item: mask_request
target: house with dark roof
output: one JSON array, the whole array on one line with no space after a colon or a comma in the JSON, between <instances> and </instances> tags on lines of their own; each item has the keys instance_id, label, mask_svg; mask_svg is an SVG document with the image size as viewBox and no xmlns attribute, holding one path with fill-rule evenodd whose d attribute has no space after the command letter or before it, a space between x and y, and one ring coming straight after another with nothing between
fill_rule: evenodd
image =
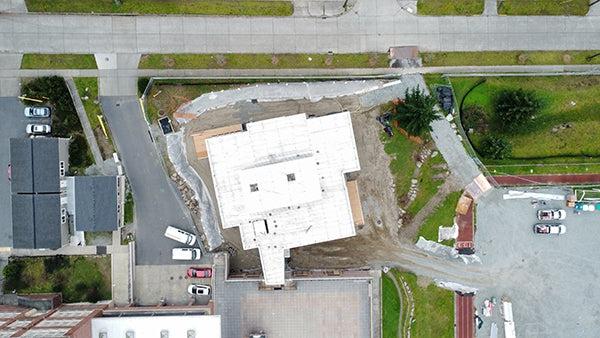
<instances>
[{"instance_id":1,"label":"house with dark roof","mask_svg":"<svg viewBox=\"0 0 600 338\"><path fill-rule=\"evenodd\" d=\"M68 157L69 139L61 138L42 137L40 138L10 138L10 171L12 214L12 225L0 225L2 233L7 235L0 246L12 248L45 249L57 249L70 243L79 244L83 238L83 231L115 231L123 224L124 176L67 176L69 168Z\"/></svg>"}]
</instances>

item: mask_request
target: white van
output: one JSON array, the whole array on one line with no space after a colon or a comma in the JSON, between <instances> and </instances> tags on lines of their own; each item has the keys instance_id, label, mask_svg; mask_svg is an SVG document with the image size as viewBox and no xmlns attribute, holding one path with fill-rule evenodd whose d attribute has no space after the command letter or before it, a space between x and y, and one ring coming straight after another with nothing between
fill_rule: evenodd
<instances>
[{"instance_id":1,"label":"white van","mask_svg":"<svg viewBox=\"0 0 600 338\"><path fill-rule=\"evenodd\" d=\"M172 251L172 259L175 260L198 260L201 258L202 254L199 248L173 248Z\"/></svg>"},{"instance_id":2,"label":"white van","mask_svg":"<svg viewBox=\"0 0 600 338\"><path fill-rule=\"evenodd\" d=\"M166 237L184 244L192 246L195 244L197 239L195 235L179 229L172 226L168 226L165 231L165 235Z\"/></svg>"}]
</instances>

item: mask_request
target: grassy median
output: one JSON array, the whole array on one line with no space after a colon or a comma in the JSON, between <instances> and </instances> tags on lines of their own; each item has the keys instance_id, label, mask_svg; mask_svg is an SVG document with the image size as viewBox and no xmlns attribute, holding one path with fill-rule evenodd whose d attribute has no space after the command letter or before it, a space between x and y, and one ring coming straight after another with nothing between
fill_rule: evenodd
<instances>
[{"instance_id":1,"label":"grassy median","mask_svg":"<svg viewBox=\"0 0 600 338\"><path fill-rule=\"evenodd\" d=\"M140 69L277 69L310 68L387 68L389 60L386 53L374 53L372 54L256 54L147 54L142 56L139 66Z\"/></svg>"},{"instance_id":2,"label":"grassy median","mask_svg":"<svg viewBox=\"0 0 600 338\"><path fill-rule=\"evenodd\" d=\"M114 0L25 0L29 12L74 13L116 13L139 14L185 14L208 15L255 16L289 16L293 14L293 4L289 1L232 0L121 0L121 5L116 5Z\"/></svg>"},{"instance_id":3,"label":"grassy median","mask_svg":"<svg viewBox=\"0 0 600 338\"><path fill-rule=\"evenodd\" d=\"M443 15L481 15L484 9L484 0L418 0L417 5L417 14L422 15L440 16Z\"/></svg>"},{"instance_id":4,"label":"grassy median","mask_svg":"<svg viewBox=\"0 0 600 338\"><path fill-rule=\"evenodd\" d=\"M581 64L600 64L600 50L593 50L589 51L520 51L498 52L447 52L421 53L420 55L423 61L423 65L427 67L442 66L482 66L505 65L558 65Z\"/></svg>"},{"instance_id":5,"label":"grassy median","mask_svg":"<svg viewBox=\"0 0 600 338\"><path fill-rule=\"evenodd\" d=\"M94 56L91 54L24 54L22 60L21 69L96 69L97 67Z\"/></svg>"},{"instance_id":6,"label":"grassy median","mask_svg":"<svg viewBox=\"0 0 600 338\"><path fill-rule=\"evenodd\" d=\"M581 16L586 15L589 9L589 0L555 0L551 1L547 0L505 0L499 2L498 11L500 15L572 15Z\"/></svg>"}]
</instances>

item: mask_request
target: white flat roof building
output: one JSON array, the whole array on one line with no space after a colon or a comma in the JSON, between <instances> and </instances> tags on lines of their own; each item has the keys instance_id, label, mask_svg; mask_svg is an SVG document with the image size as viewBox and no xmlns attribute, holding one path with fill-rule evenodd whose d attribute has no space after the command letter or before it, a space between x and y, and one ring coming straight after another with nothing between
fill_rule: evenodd
<instances>
[{"instance_id":1,"label":"white flat roof building","mask_svg":"<svg viewBox=\"0 0 600 338\"><path fill-rule=\"evenodd\" d=\"M117 317L99 317L91 319L91 329L93 338L124 338L173 337L206 338L221 338L221 323L220 316L216 315L171 315L167 316L145 316L133 317L129 316Z\"/></svg>"},{"instance_id":2,"label":"white flat roof building","mask_svg":"<svg viewBox=\"0 0 600 338\"><path fill-rule=\"evenodd\" d=\"M305 114L301 114L248 123L245 131L213 137L205 141L223 228L239 227L244 249L258 248L266 284L273 285L284 285L284 250L356 235L344 173L359 171L360 167L349 111L320 117L307 118Z\"/></svg>"}]
</instances>

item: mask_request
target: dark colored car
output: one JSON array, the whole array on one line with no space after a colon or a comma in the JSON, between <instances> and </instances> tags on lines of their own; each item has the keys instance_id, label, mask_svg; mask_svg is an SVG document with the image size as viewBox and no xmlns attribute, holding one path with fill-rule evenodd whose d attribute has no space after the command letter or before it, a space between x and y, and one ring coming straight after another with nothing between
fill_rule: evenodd
<instances>
[{"instance_id":1,"label":"dark colored car","mask_svg":"<svg viewBox=\"0 0 600 338\"><path fill-rule=\"evenodd\" d=\"M212 270L211 268L207 268L190 267L187 271L187 276L193 278L208 278L212 277Z\"/></svg>"}]
</instances>

